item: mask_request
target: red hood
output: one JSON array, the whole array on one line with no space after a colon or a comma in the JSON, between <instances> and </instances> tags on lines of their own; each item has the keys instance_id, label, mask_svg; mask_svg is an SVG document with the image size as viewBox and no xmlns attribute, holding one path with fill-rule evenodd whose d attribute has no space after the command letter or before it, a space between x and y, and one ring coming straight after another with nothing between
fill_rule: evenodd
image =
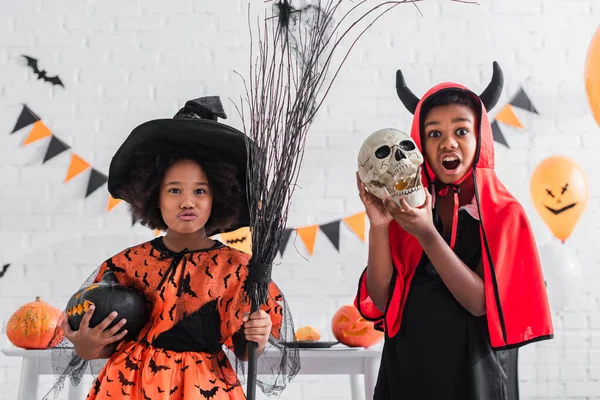
<instances>
[{"instance_id":1,"label":"red hood","mask_svg":"<svg viewBox=\"0 0 600 400\"><path fill-rule=\"evenodd\" d=\"M456 83L450 82L444 82L435 86L423 95L416 108L414 116L410 135L423 155L420 130L421 124L421 108L425 101L438 92L448 89L460 89L472 95L480 105L480 110L475 110L479 118L479 123L477 141L477 151L473 165L474 168L481 169L485 168L490 169L494 169L494 148L493 135L486 109L478 96L466 87ZM435 180L435 176L429 165L425 161L426 166L423 171L423 183L427 185L427 178L425 170L429 176L431 181ZM462 180L462 178L458 181L454 183L457 184Z\"/></svg>"}]
</instances>

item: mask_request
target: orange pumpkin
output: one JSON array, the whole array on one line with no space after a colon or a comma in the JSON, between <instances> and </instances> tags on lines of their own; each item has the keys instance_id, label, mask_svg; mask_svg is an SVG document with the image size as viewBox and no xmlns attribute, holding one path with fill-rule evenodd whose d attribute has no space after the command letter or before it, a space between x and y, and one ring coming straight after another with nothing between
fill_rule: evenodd
<instances>
[{"instance_id":1,"label":"orange pumpkin","mask_svg":"<svg viewBox=\"0 0 600 400\"><path fill-rule=\"evenodd\" d=\"M12 315L8 321L6 329L7 335L12 344L18 347L26 349L44 349L52 347L58 344L64 337L61 330L55 335L57 324L61 314L60 310L41 300L39 296L35 301L26 304L22 306Z\"/></svg>"},{"instance_id":2,"label":"orange pumpkin","mask_svg":"<svg viewBox=\"0 0 600 400\"><path fill-rule=\"evenodd\" d=\"M317 329L310 326L306 326L301 328L300 328L296 331L295 336L295 340L298 341L319 341L320 337L320 333Z\"/></svg>"},{"instance_id":3,"label":"orange pumpkin","mask_svg":"<svg viewBox=\"0 0 600 400\"><path fill-rule=\"evenodd\" d=\"M374 329L373 323L364 319L360 314L354 305L343 305L334 315L332 319L332 330L333 334L338 341L343 344L350 347L363 347L368 348L381 341L384 337L384 333Z\"/></svg>"}]
</instances>

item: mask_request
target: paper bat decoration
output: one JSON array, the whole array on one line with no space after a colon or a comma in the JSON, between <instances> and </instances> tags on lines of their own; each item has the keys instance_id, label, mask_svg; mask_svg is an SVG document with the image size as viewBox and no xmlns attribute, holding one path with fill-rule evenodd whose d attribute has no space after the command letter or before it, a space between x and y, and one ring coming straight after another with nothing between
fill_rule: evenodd
<instances>
[{"instance_id":1,"label":"paper bat decoration","mask_svg":"<svg viewBox=\"0 0 600 400\"><path fill-rule=\"evenodd\" d=\"M64 85L60 79L57 75L51 77L47 76L47 70L40 70L38 66L38 60L34 58L25 55L21 55L27 60L27 66L32 68L33 72L37 75L38 80L42 79L47 82L49 82L53 85L61 85L64 89Z\"/></svg>"}]
</instances>

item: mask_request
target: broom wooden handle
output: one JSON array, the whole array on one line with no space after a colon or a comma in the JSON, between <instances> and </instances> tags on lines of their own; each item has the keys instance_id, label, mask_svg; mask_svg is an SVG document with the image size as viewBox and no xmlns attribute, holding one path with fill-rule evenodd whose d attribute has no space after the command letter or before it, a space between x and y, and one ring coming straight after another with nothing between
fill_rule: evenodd
<instances>
[{"instance_id":1,"label":"broom wooden handle","mask_svg":"<svg viewBox=\"0 0 600 400\"><path fill-rule=\"evenodd\" d=\"M258 344L250 340L247 345L248 359L248 366L247 389L247 400L255 400L256 396L257 368L257 348ZM252 301L251 308L251 314L259 310L259 305L256 301Z\"/></svg>"}]
</instances>

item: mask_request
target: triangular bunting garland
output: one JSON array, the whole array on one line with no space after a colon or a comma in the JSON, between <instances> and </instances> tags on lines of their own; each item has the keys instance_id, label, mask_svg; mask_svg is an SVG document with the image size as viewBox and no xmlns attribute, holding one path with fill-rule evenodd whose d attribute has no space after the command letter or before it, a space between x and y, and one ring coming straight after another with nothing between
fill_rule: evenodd
<instances>
[{"instance_id":1,"label":"triangular bunting garland","mask_svg":"<svg viewBox=\"0 0 600 400\"><path fill-rule=\"evenodd\" d=\"M119 204L120 204L122 200L120 199L115 199L111 196L109 195L107 206L107 212L109 212Z\"/></svg>"},{"instance_id":2,"label":"triangular bunting garland","mask_svg":"<svg viewBox=\"0 0 600 400\"><path fill-rule=\"evenodd\" d=\"M498 122L494 120L491 125L493 136L493 140L507 147L508 148L510 148L499 126Z\"/></svg>"},{"instance_id":3,"label":"triangular bunting garland","mask_svg":"<svg viewBox=\"0 0 600 400\"><path fill-rule=\"evenodd\" d=\"M523 128L523 126L514 112L512 106L508 103L496 116L496 120L508 125L519 128Z\"/></svg>"},{"instance_id":4,"label":"triangular bunting garland","mask_svg":"<svg viewBox=\"0 0 600 400\"><path fill-rule=\"evenodd\" d=\"M339 251L340 237L340 221L335 221L320 226L321 231L326 235L335 248L335 249Z\"/></svg>"},{"instance_id":5,"label":"triangular bunting garland","mask_svg":"<svg viewBox=\"0 0 600 400\"><path fill-rule=\"evenodd\" d=\"M0 272L0 278L3 277L6 272L10 266L11 264L10 263L3 265L3 266Z\"/></svg>"},{"instance_id":6,"label":"triangular bunting garland","mask_svg":"<svg viewBox=\"0 0 600 400\"><path fill-rule=\"evenodd\" d=\"M364 243L365 239L365 212L361 212L348 217L343 219L348 226Z\"/></svg>"},{"instance_id":7,"label":"triangular bunting garland","mask_svg":"<svg viewBox=\"0 0 600 400\"><path fill-rule=\"evenodd\" d=\"M43 160L43 163L55 157L65 151L69 149L70 147L55 136L53 135L50 142Z\"/></svg>"},{"instance_id":8,"label":"triangular bunting garland","mask_svg":"<svg viewBox=\"0 0 600 400\"><path fill-rule=\"evenodd\" d=\"M33 126L30 132L22 145L25 146L36 141L41 139L52 135L51 131L46 127L42 121L36 121Z\"/></svg>"},{"instance_id":9,"label":"triangular bunting garland","mask_svg":"<svg viewBox=\"0 0 600 400\"><path fill-rule=\"evenodd\" d=\"M537 110L536 110L528 96L526 94L522 87L514 97L510 103L513 106L537 114L539 114Z\"/></svg>"},{"instance_id":10,"label":"triangular bunting garland","mask_svg":"<svg viewBox=\"0 0 600 400\"><path fill-rule=\"evenodd\" d=\"M320 226L316 225L312 225L304 227L297 229L298 234L301 238L308 252L311 256L313 255L317 232Z\"/></svg>"},{"instance_id":11,"label":"triangular bunting garland","mask_svg":"<svg viewBox=\"0 0 600 400\"><path fill-rule=\"evenodd\" d=\"M92 168L86 192L86 198L107 182L107 176Z\"/></svg>"},{"instance_id":12,"label":"triangular bunting garland","mask_svg":"<svg viewBox=\"0 0 600 400\"><path fill-rule=\"evenodd\" d=\"M279 249L278 250L281 256L283 256L284 251L292 233L293 229L290 229L286 228L283 233Z\"/></svg>"},{"instance_id":13,"label":"triangular bunting garland","mask_svg":"<svg viewBox=\"0 0 600 400\"><path fill-rule=\"evenodd\" d=\"M11 133L12 134L19 130L36 122L40 120L38 116L25 105L24 104L23 108Z\"/></svg>"},{"instance_id":14,"label":"triangular bunting garland","mask_svg":"<svg viewBox=\"0 0 600 400\"><path fill-rule=\"evenodd\" d=\"M65 180L67 182L76 176L90 167L90 164L88 163L80 157L73 153L71 160Z\"/></svg>"}]
</instances>

